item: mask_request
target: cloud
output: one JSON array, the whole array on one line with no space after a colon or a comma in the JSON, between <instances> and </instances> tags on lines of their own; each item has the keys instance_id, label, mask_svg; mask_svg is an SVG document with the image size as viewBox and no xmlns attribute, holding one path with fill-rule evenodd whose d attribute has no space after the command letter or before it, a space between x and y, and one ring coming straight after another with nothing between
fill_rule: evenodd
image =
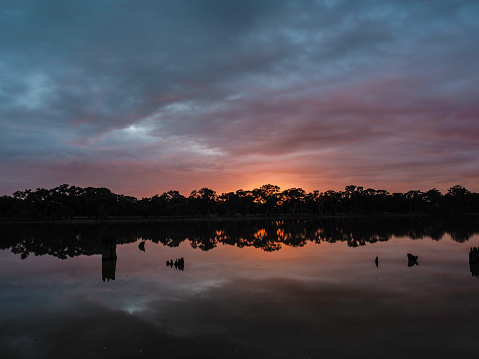
<instances>
[{"instance_id":1,"label":"cloud","mask_svg":"<svg viewBox=\"0 0 479 359\"><path fill-rule=\"evenodd\" d=\"M4 172L0 190L4 193L13 187L5 185L20 180L11 162L28 172L32 163L46 168L42 186L55 185L61 179L75 182L71 163L82 163L87 168L101 167L113 173L116 167L152 169L177 176L195 173L207 181L216 175L233 186L229 174L252 178L262 169L294 178L292 171L297 174L297 186L311 186L326 179L314 173L330 173L338 178L363 179L372 185L380 181L394 186L399 171L404 177L398 189L410 180L412 186L433 177L442 182L467 180L462 184L477 186L469 175L476 172L478 98L478 25L473 14L479 15L476 3L469 1L445 1L439 5L422 2L288 1L194 2L141 1L130 3L83 1L79 3L7 1L0 14L0 45L3 50L0 71L0 158ZM168 189L145 176L142 182L146 187ZM36 178L30 175L32 187L36 187ZM71 170L72 176L60 175Z\"/></svg>"}]
</instances>

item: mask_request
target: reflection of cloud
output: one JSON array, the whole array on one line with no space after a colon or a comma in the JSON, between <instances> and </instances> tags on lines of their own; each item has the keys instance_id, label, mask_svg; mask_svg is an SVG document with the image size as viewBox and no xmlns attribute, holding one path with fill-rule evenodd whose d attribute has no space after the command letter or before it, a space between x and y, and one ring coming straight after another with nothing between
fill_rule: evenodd
<instances>
[{"instance_id":1,"label":"reflection of cloud","mask_svg":"<svg viewBox=\"0 0 479 359\"><path fill-rule=\"evenodd\" d=\"M0 162L4 171L0 192L9 194L23 175L30 178L28 187L51 187L63 182L79 185L111 186L119 192L137 193L141 186L146 196L173 188L186 192L205 185L220 192L263 183L261 176L310 190L327 185L337 190L354 181L359 185L378 187L387 185L397 191L426 186L444 189L458 183L477 191L477 117L478 49L477 5L466 2L445 2L436 4L393 1L386 4L349 1L298 4L294 2L244 1L232 4L211 0L207 4L163 2L99 6L90 0L75 4L23 2L7 2L0 17L2 60L0 66ZM82 163L81 169L69 164Z\"/></svg>"},{"instance_id":2,"label":"reflection of cloud","mask_svg":"<svg viewBox=\"0 0 479 359\"><path fill-rule=\"evenodd\" d=\"M232 353L247 357L281 357L295 357L299 354L327 353L334 357L349 357L352 352L370 355L372 351L379 356L395 354L400 357L413 351L418 354L447 352L470 353L475 349L475 341L464 341L463 330L476 335L472 319L477 311L473 300L462 302L461 311L454 310L448 300L436 300L447 297L447 289L434 287L433 293L413 293L381 288L376 286L365 288L352 283L332 284L268 278L264 280L238 279L220 287L212 287L200 296L185 292L181 298L164 298L150 301L143 312L128 312L111 308L106 297L102 303L75 299L71 311L54 310L55 325L51 326L51 317L40 317L25 334L40 337L34 348L37 352L53 358L59 352L73 358L83 357L87 351L92 355L105 357L144 355L176 357L228 357ZM460 298L473 298L468 290L457 288ZM404 306L404 296L414 299L414 306ZM423 346L424 339L436 343L433 347ZM42 328L42 334L35 333L36 328ZM417 325L410 325L412 315ZM440 340L446 332L448 341Z\"/></svg>"}]
</instances>

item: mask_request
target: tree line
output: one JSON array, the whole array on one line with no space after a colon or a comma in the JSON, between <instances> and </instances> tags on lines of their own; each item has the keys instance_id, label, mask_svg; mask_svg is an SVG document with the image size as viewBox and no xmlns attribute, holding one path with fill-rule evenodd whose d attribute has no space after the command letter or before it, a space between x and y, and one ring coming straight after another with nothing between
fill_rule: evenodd
<instances>
[{"instance_id":1,"label":"tree line","mask_svg":"<svg viewBox=\"0 0 479 359\"><path fill-rule=\"evenodd\" d=\"M446 214L479 212L479 194L470 191L459 185L449 188L445 194L434 188L427 191L412 190L405 193L390 193L385 190L378 190L351 185L345 187L344 191L329 190L323 193L317 190L308 193L303 188L292 188L281 191L279 186L268 184L252 190L239 190L218 195L214 190L206 187L192 191L188 197L173 189L162 194L139 199L135 197L116 194L106 188L80 187L64 184L51 189L38 188L34 191L30 189L15 192L12 196L0 196L0 220L52 220L82 218L105 219L112 217L125 216L148 218L179 217L211 217L262 216L266 217L283 216L303 216L386 214Z\"/></svg>"}]
</instances>

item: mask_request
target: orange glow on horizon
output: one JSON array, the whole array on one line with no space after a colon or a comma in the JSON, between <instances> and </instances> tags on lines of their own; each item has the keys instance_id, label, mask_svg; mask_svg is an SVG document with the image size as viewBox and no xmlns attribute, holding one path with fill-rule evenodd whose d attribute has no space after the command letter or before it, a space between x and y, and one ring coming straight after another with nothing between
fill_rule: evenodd
<instances>
[{"instance_id":1,"label":"orange glow on horizon","mask_svg":"<svg viewBox=\"0 0 479 359\"><path fill-rule=\"evenodd\" d=\"M41 187L52 188L64 183L81 187L106 187L115 193L138 198L150 198L156 195L160 195L174 189L187 198L193 190L198 190L205 187L212 189L219 195L240 190L247 191L252 191L267 184L274 185L280 187L280 192L292 188L302 188L307 194L316 190L323 193L330 190L338 192L344 191L346 186L353 185L366 189L385 190L392 194L396 192L404 193L410 190L419 190L425 192L436 187L441 193L445 194L449 188L455 185L461 185L473 192L478 192L477 186L466 183L431 182L427 179L411 184L405 181L401 182L394 182L385 177L381 180L365 178L356 178L344 176L326 177L321 175L315 176L304 173L288 172L289 168L283 168L284 174L279 175L273 174L269 171L263 175L258 173L251 174L247 172L236 175L221 173L192 173L188 176L177 174L166 175L156 171L146 172L141 177L139 171L132 173L130 177L123 176L124 172L110 172L107 178L99 180L99 178L89 179L87 170L82 173L83 178L78 178L74 181L65 176L61 179L55 181L54 185L40 181L33 187L13 188L11 193L4 193L10 195L16 190ZM99 170L95 168L95 174Z\"/></svg>"}]
</instances>

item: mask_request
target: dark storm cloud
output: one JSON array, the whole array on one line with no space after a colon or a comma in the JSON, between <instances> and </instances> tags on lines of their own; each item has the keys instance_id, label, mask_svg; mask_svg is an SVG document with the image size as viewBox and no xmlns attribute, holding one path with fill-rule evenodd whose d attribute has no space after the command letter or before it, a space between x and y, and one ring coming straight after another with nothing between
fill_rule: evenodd
<instances>
[{"instance_id":1,"label":"dark storm cloud","mask_svg":"<svg viewBox=\"0 0 479 359\"><path fill-rule=\"evenodd\" d=\"M133 173L161 172L179 176L183 171L222 175L228 172L246 172L260 163L273 172L273 164L281 162L285 174L291 169L311 182L296 184L309 187L314 181L312 171L334 174L338 177L393 183L394 179L385 172L385 163L391 164L393 177L398 171L408 178L434 177L440 184L444 165L457 172L456 179L467 178L465 185L473 183L470 174L479 170L473 159L478 152L478 60L479 6L474 1L446 1L439 3L411 1L135 1L68 1L5 1L0 10L0 157L3 169L1 190L8 193L19 179L11 163L17 167L24 163L26 173L32 163L51 168L49 185L76 179L73 173L98 176L97 166L116 172L118 168L131 168Z\"/></svg>"}]
</instances>

